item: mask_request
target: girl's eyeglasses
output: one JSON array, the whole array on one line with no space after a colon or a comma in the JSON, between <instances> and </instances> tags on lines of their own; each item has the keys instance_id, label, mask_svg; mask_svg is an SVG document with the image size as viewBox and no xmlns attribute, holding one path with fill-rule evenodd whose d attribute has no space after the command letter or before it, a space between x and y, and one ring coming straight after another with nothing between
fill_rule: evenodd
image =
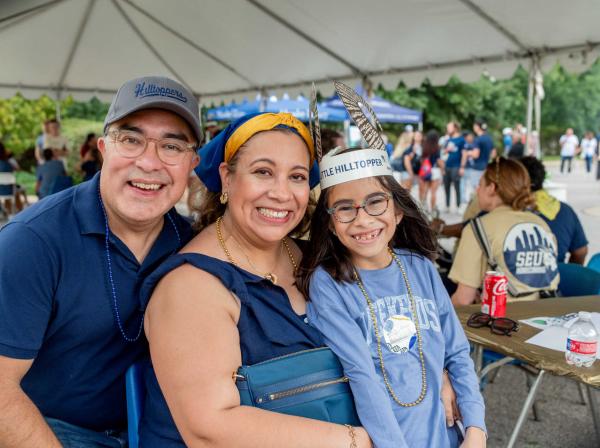
<instances>
[{"instance_id":1,"label":"girl's eyeglasses","mask_svg":"<svg viewBox=\"0 0 600 448\"><path fill-rule=\"evenodd\" d=\"M512 336L510 334L519 330L519 326L517 322L511 319L503 317L496 318L481 312L477 312L470 316L467 322L467 326L474 328L479 328L489 326L493 334Z\"/></svg>"},{"instance_id":2,"label":"girl's eyeglasses","mask_svg":"<svg viewBox=\"0 0 600 448\"><path fill-rule=\"evenodd\" d=\"M355 220L358 214L358 210L362 208L365 212L371 216L379 216L386 212L391 195L386 193L380 193L369 197L360 204L355 204L351 202L342 202L335 205L334 207L327 209L327 212L335 218L339 223L349 223Z\"/></svg>"}]
</instances>

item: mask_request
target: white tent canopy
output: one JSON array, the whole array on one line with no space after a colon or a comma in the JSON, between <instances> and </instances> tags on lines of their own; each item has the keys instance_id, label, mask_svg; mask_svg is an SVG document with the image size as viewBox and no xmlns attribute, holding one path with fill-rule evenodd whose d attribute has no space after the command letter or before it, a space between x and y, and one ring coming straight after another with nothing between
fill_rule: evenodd
<instances>
[{"instance_id":1,"label":"white tent canopy","mask_svg":"<svg viewBox=\"0 0 600 448\"><path fill-rule=\"evenodd\" d=\"M478 79L482 73L497 78L510 77L520 63L530 68L530 61L535 60L542 72L558 62L573 70L584 70L598 57L600 46L600 0L588 0L272 0L1 0L0 8L0 96L9 96L18 91L31 98L46 93L63 97L69 93L78 98L100 97L108 100L123 81L139 75L156 74L171 76L188 85L205 103L254 96L257 92L295 95L307 91L313 80L324 95L331 94L331 79L339 79L353 85L366 79L393 89L401 79L409 86L419 85L426 77L436 84L444 83L454 74L466 81Z\"/></svg>"}]
</instances>

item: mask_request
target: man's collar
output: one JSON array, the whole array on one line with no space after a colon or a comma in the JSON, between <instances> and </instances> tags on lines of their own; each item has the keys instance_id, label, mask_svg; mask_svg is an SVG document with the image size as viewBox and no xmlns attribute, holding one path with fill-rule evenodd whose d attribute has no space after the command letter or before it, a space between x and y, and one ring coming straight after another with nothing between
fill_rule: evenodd
<instances>
[{"instance_id":1,"label":"man's collar","mask_svg":"<svg viewBox=\"0 0 600 448\"><path fill-rule=\"evenodd\" d=\"M100 171L92 179L79 185L74 194L73 203L75 214L79 224L81 234L105 234L105 220L99 198L99 191Z\"/></svg>"}]
</instances>

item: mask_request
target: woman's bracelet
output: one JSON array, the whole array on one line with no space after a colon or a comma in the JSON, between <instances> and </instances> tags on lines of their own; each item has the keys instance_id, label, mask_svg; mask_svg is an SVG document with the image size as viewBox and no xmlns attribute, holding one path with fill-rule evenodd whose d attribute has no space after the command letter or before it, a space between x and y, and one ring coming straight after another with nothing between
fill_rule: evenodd
<instances>
[{"instance_id":1,"label":"woman's bracelet","mask_svg":"<svg viewBox=\"0 0 600 448\"><path fill-rule=\"evenodd\" d=\"M343 426L346 426L348 429L350 438L351 438L350 448L358 448L358 446L356 440L356 435L354 427L350 425L346 424Z\"/></svg>"}]
</instances>

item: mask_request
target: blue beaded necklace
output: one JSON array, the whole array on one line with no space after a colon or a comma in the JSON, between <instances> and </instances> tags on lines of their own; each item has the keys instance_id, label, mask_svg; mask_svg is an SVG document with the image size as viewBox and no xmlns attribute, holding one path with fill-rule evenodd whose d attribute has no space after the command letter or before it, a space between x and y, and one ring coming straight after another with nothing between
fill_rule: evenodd
<instances>
[{"instance_id":1,"label":"blue beaded necklace","mask_svg":"<svg viewBox=\"0 0 600 448\"><path fill-rule=\"evenodd\" d=\"M112 295L112 299L111 303L118 327L122 336L126 342L136 342L139 338L142 332L145 312L141 312L139 327L135 336L136 337L130 337L126 334L122 324L118 304L115 285L112 270L112 265L109 246L109 236L110 232L107 215L100 192L100 188L98 186L98 199L103 213L105 226L105 250L108 274ZM169 212L166 215L175 231L180 247L181 245L181 238L177 228Z\"/></svg>"}]
</instances>

